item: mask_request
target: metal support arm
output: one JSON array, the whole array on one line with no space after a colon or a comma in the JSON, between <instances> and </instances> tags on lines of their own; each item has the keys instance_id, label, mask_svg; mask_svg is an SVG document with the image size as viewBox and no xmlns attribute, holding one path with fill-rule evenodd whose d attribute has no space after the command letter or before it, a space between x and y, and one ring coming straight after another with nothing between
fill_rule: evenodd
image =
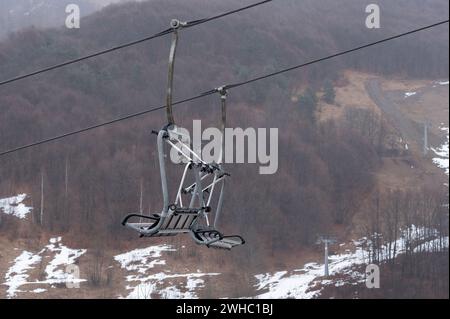
<instances>
[{"instance_id":1,"label":"metal support arm","mask_svg":"<svg viewBox=\"0 0 450 319\"><path fill-rule=\"evenodd\" d=\"M173 85L175 62L176 54L178 42L178 30L187 24L184 22L180 22L179 20L173 19L170 24L172 29L174 30L172 38L172 42L170 50L169 59L168 83L167 88L166 106L168 122L168 126L173 126L175 123L172 109L173 89Z\"/></svg>"}]
</instances>

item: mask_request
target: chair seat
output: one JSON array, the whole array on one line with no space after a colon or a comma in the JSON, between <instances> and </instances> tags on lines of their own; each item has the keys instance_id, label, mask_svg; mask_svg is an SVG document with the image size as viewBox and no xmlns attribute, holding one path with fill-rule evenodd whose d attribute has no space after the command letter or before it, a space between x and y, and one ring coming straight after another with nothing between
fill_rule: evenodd
<instances>
[{"instance_id":1,"label":"chair seat","mask_svg":"<svg viewBox=\"0 0 450 319\"><path fill-rule=\"evenodd\" d=\"M122 223L123 225L136 231L143 237L150 237L173 236L182 233L189 233L192 225L199 216L194 214L170 214L166 217L162 217L159 215L146 216L135 214L131 214L126 216ZM135 218L151 220L153 222L129 222L131 218Z\"/></svg>"}]
</instances>

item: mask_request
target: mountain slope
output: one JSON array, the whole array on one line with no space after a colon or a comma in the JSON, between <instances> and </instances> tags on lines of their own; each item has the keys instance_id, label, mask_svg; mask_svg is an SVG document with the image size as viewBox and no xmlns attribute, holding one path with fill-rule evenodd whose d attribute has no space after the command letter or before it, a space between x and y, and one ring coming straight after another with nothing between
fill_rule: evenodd
<instances>
[{"instance_id":1,"label":"mountain slope","mask_svg":"<svg viewBox=\"0 0 450 319\"><path fill-rule=\"evenodd\" d=\"M386 140L376 144L353 127L351 119L342 118L332 123L322 123L305 113L303 104L293 98L294 93L308 89L320 93L326 79L336 86L345 86L344 70L352 69L403 78L448 78L448 29L440 27L368 50L235 90L230 93L229 125L233 127L276 127L280 128L279 169L274 176L260 176L255 165L228 165L231 175L221 227L226 233L243 233L249 244L227 256L191 247L186 254L205 263L221 264L225 260L235 267L249 269L251 274L267 272L266 266L283 263L277 257L305 258L319 234L334 232L350 237L353 226L353 216L361 211L376 188L375 178L386 151L400 151L405 147L396 141L389 150ZM119 225L125 213L139 211L141 190L145 213L155 213L161 209L160 186L154 140L149 132L165 124L163 111L1 158L0 169L0 198L28 193L35 208L41 205L41 181L44 181L43 215L36 209L30 214L31 226L18 225L7 217L1 225L4 236L34 238L46 233L62 235L77 247L98 249L121 249L117 254L128 251L129 246L146 245ZM235 82L415 28L439 20L448 13L448 1L434 0L432 6L421 1L380 1L385 13L382 30L368 30L364 26L365 14L360 1L300 1L286 0L183 31L180 38L175 79L175 99L181 99L226 83ZM167 37L6 86L0 87L0 150L6 149L110 119L164 103L169 42ZM109 7L83 19L81 30L53 29L46 30L34 29L15 33L7 41L0 43L0 72L2 79L145 36L166 29L172 17L189 20L210 16L243 5L241 1L163 0ZM202 119L204 127L218 123L220 103L215 95L177 107L175 117L180 124L189 128L193 119ZM169 179L177 177L176 167L171 167ZM182 246L185 239L175 239L169 242ZM363 101L350 101L355 106Z\"/></svg>"},{"instance_id":2,"label":"mountain slope","mask_svg":"<svg viewBox=\"0 0 450 319\"><path fill-rule=\"evenodd\" d=\"M69 1L57 0L2 0L0 3L0 39L4 38L10 33L24 28L33 26L38 27L52 27L64 25L66 17L65 9L68 4L77 4L80 8L80 12L82 16L86 16L94 12L111 3L124 2L133 0L73 0Z\"/></svg>"}]
</instances>

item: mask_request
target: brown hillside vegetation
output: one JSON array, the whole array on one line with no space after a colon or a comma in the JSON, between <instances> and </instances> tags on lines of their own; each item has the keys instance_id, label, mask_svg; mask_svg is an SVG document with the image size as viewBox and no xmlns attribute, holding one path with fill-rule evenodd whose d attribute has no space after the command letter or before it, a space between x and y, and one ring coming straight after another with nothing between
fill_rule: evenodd
<instances>
[{"instance_id":1,"label":"brown hillside vegetation","mask_svg":"<svg viewBox=\"0 0 450 319\"><path fill-rule=\"evenodd\" d=\"M412 153L405 153L403 144L398 142L399 134L366 91L365 81L371 78L381 79L392 91L399 78L420 85L433 79L448 78L448 27L442 26L370 49L231 91L228 124L233 127L279 127L279 169L275 175L259 175L256 165L228 165L231 176L220 227L227 233L242 233L248 243L230 254L190 247L189 253L178 258L194 265L194 260L223 265L231 275L237 264L250 272L272 269L320 255L316 248L311 248L320 234L335 233L345 241L355 234L366 234L364 219L373 212L372 195L398 188L406 192L402 186L410 181L384 183L393 176L385 167L397 158L401 163L398 171L403 176L409 160L428 162ZM0 157L0 198L20 193L30 194L29 206L41 207L41 177L44 181L45 196L43 220L37 208L26 225L7 216L0 219L0 240L15 243L17 239L46 242L48 234L62 234L73 246L106 250L109 258L120 250L148 244L148 239L137 240L136 235L124 229L120 223L125 213L139 211L141 184L144 192L143 205L145 214L161 211L160 185L155 138L150 132L166 124L165 113L160 111L51 143ZM448 16L448 1L434 0L425 6L420 0L379 1L384 10L383 28L368 32L364 24L364 9L358 0L303 1L285 0L181 32L175 79L175 99L182 99L227 83L233 83L442 20ZM169 38L159 39L5 86L0 87L0 151L146 109L164 104ZM167 28L171 18L192 20L242 6L242 1L156 0L147 2L111 6L82 20L82 28L78 30L55 29L43 30L31 28L11 35L7 41L0 43L0 80L148 35ZM190 129L193 119L202 119L204 127L218 123L220 105L217 95L177 106L175 116L180 125ZM324 103L321 96L325 81L331 81L336 90L335 105ZM304 91L311 91L318 100L312 112L305 106ZM174 165L169 174L174 186L179 172ZM440 174L439 181L430 183L442 190ZM0 259L0 277L6 263ZM178 245L185 241L175 239L168 242ZM420 174L414 176L413 182L421 182ZM244 296L246 287L238 287ZM425 169L439 171L431 165Z\"/></svg>"}]
</instances>

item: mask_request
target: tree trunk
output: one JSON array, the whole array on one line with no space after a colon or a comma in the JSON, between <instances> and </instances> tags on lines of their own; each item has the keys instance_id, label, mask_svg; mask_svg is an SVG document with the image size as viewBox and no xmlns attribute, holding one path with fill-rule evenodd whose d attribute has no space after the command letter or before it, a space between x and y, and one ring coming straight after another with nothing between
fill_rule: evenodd
<instances>
[{"instance_id":1,"label":"tree trunk","mask_svg":"<svg viewBox=\"0 0 450 319\"><path fill-rule=\"evenodd\" d=\"M40 224L43 225L44 209L44 171L45 170L41 169L41 194L40 211Z\"/></svg>"}]
</instances>

